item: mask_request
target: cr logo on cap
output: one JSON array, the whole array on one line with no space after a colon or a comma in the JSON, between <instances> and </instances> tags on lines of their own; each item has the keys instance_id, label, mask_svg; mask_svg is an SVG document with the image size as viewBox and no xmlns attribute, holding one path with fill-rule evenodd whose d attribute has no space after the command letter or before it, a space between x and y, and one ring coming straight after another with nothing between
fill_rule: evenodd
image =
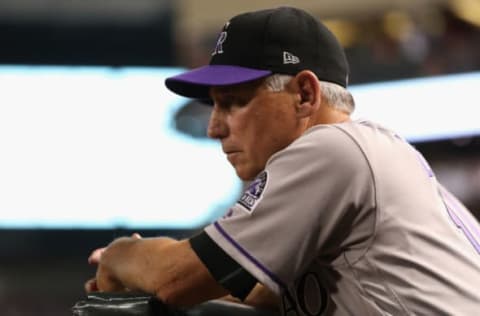
<instances>
[{"instance_id":1,"label":"cr logo on cap","mask_svg":"<svg viewBox=\"0 0 480 316\"><path fill-rule=\"evenodd\" d=\"M217 40L217 42L214 50L211 55L213 56L217 54L222 54L223 52L223 44L225 41L227 37L227 29L230 23L231 22L227 22L224 27Z\"/></svg>"}]
</instances>

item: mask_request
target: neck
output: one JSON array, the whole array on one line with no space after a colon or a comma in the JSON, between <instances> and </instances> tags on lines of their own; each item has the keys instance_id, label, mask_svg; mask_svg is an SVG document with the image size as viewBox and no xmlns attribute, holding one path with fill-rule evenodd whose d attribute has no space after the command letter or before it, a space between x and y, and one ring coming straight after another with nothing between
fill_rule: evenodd
<instances>
[{"instance_id":1,"label":"neck","mask_svg":"<svg viewBox=\"0 0 480 316\"><path fill-rule=\"evenodd\" d=\"M306 127L309 128L316 125L323 124L333 124L345 122L350 121L351 119L350 115L347 113L336 109L332 107L327 105L322 105L315 115L309 118Z\"/></svg>"}]
</instances>

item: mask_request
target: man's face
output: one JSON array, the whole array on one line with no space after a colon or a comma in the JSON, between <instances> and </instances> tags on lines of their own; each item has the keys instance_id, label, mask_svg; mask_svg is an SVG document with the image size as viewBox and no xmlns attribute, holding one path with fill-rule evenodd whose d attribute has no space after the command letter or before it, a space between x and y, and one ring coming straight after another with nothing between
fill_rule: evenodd
<instances>
[{"instance_id":1,"label":"man's face","mask_svg":"<svg viewBox=\"0 0 480 316\"><path fill-rule=\"evenodd\" d=\"M264 169L267 161L273 154L289 145L302 133L299 122L295 114L295 105L296 99L294 94L288 88L280 92L273 92L263 85L263 79L249 83L222 87L211 87L211 96L214 102L213 111L211 115L208 130L209 137L219 139L222 144L222 148L237 174L243 180L251 180Z\"/></svg>"}]
</instances>

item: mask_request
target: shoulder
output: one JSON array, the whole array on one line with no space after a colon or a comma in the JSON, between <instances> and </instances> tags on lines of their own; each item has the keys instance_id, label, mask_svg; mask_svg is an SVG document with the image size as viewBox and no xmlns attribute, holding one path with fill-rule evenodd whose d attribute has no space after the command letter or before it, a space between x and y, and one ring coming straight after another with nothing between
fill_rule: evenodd
<instances>
[{"instance_id":1,"label":"shoulder","mask_svg":"<svg viewBox=\"0 0 480 316\"><path fill-rule=\"evenodd\" d=\"M333 163L337 165L345 164L354 167L365 167L366 159L362 146L362 142L358 139L362 137L362 130L364 127L355 122L348 122L348 123L317 125L308 130L300 137L290 144L289 146L273 155L267 163L267 167L280 161L286 161L295 164L301 164L307 162L310 164L320 164Z\"/></svg>"}]
</instances>

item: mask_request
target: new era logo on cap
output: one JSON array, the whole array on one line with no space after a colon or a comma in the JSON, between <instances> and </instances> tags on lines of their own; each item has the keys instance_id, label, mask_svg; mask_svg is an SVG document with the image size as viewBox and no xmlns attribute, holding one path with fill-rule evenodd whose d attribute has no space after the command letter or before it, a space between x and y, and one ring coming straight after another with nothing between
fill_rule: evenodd
<instances>
[{"instance_id":1,"label":"new era logo on cap","mask_svg":"<svg viewBox=\"0 0 480 316\"><path fill-rule=\"evenodd\" d=\"M300 63L300 59L296 56L286 51L284 51L283 54L283 64L296 64Z\"/></svg>"}]
</instances>

